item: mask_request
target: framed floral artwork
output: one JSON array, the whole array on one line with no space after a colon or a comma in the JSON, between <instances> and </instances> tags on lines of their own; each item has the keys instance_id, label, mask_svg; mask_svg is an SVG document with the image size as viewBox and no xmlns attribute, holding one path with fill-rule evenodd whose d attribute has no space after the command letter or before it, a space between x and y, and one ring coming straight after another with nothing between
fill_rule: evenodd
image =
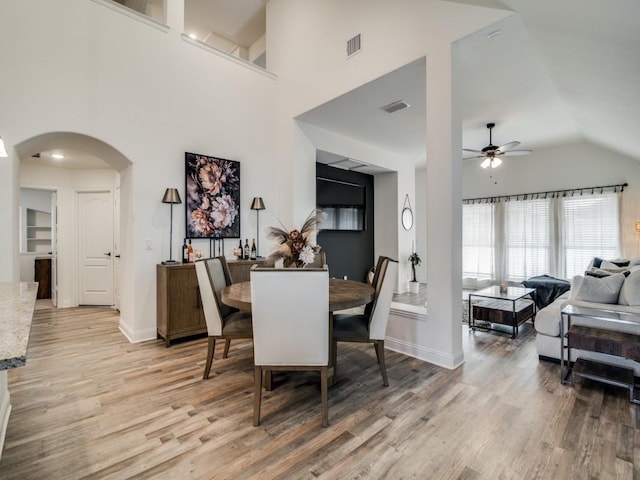
<instances>
[{"instance_id":1,"label":"framed floral artwork","mask_svg":"<svg viewBox=\"0 0 640 480\"><path fill-rule=\"evenodd\" d=\"M219 239L240 237L240 162L192 153L185 153L186 238L212 238Z\"/></svg>"}]
</instances>

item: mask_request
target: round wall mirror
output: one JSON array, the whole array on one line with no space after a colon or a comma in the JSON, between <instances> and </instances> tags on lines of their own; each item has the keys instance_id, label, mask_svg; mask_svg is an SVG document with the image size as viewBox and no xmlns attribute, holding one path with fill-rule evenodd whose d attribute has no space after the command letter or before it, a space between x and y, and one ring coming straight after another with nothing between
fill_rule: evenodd
<instances>
[{"instance_id":1,"label":"round wall mirror","mask_svg":"<svg viewBox=\"0 0 640 480\"><path fill-rule=\"evenodd\" d=\"M412 228L413 222L413 215L412 211L410 207L404 207L402 211L401 218L402 225L405 230L409 230Z\"/></svg>"}]
</instances>

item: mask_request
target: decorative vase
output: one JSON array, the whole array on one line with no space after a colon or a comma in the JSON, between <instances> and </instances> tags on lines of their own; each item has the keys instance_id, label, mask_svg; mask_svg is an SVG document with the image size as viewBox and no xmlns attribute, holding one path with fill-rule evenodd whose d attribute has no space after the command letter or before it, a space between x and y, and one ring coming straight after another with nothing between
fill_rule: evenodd
<instances>
[{"instance_id":1,"label":"decorative vase","mask_svg":"<svg viewBox=\"0 0 640 480\"><path fill-rule=\"evenodd\" d=\"M409 292L413 294L415 294L419 292L419 282L415 281L410 281L409 284Z\"/></svg>"}]
</instances>

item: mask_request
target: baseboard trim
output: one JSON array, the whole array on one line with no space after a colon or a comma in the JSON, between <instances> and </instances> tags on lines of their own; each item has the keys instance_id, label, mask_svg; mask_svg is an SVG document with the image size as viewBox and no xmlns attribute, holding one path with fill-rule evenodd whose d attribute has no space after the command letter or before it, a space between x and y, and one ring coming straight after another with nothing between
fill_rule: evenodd
<instances>
[{"instance_id":1,"label":"baseboard trim","mask_svg":"<svg viewBox=\"0 0 640 480\"><path fill-rule=\"evenodd\" d=\"M121 318L119 322L119 329L128 340L132 343L138 343L157 339L157 329L150 329L138 331L135 331L129 328L129 326Z\"/></svg>"},{"instance_id":2,"label":"baseboard trim","mask_svg":"<svg viewBox=\"0 0 640 480\"><path fill-rule=\"evenodd\" d=\"M461 350L453 355L394 338L385 337L385 347L393 351L451 370L456 369L464 363L464 352Z\"/></svg>"}]
</instances>

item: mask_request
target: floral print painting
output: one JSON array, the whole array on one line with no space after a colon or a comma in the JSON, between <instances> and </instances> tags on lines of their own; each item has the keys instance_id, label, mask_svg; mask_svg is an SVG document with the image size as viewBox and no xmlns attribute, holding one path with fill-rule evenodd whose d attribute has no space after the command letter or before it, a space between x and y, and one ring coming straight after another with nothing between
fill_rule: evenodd
<instances>
[{"instance_id":1,"label":"floral print painting","mask_svg":"<svg viewBox=\"0 0 640 480\"><path fill-rule=\"evenodd\" d=\"M191 153L185 153L186 163L186 238L240 238L240 162Z\"/></svg>"}]
</instances>

